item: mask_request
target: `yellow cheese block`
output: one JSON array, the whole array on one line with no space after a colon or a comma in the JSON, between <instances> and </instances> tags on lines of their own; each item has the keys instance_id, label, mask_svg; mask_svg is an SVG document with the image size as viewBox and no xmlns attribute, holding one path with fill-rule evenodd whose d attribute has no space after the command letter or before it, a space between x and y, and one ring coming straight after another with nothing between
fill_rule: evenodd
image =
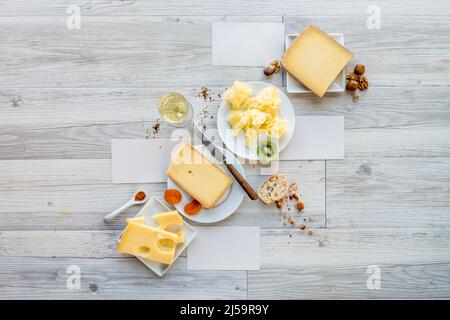
<instances>
[{"instance_id":1,"label":"yellow cheese block","mask_svg":"<svg viewBox=\"0 0 450 320\"><path fill-rule=\"evenodd\" d=\"M299 81L317 95L322 97L341 71L353 56L352 53L316 26L310 26L302 33L296 37L283 56L282 63L286 70Z\"/></svg>"},{"instance_id":2,"label":"yellow cheese block","mask_svg":"<svg viewBox=\"0 0 450 320\"><path fill-rule=\"evenodd\" d=\"M174 233L178 236L176 243L183 243L184 239L183 218L179 215L178 211L174 210L175 211L170 211L153 215L153 219L159 224L158 229L160 229L169 232ZM143 215L137 217L131 218L127 218L126 221L127 224L132 222L141 223L145 223L145 219Z\"/></svg>"},{"instance_id":3,"label":"yellow cheese block","mask_svg":"<svg viewBox=\"0 0 450 320\"><path fill-rule=\"evenodd\" d=\"M145 219L143 215L140 216L131 218L127 218L126 221L127 224L131 222L141 223L145 223Z\"/></svg>"},{"instance_id":4,"label":"yellow cheese block","mask_svg":"<svg viewBox=\"0 0 450 320\"><path fill-rule=\"evenodd\" d=\"M185 144L178 149L176 153L172 156L171 163L166 174L184 190L195 199L201 203L204 208L212 208L220 199L230 187L232 183L232 179L220 169L189 144Z\"/></svg>"},{"instance_id":5,"label":"yellow cheese block","mask_svg":"<svg viewBox=\"0 0 450 320\"><path fill-rule=\"evenodd\" d=\"M183 219L178 212L177 210L167 212L160 213L153 215L153 219L159 224L159 229L177 234L178 237L176 243L184 243L184 238Z\"/></svg>"},{"instance_id":6,"label":"yellow cheese block","mask_svg":"<svg viewBox=\"0 0 450 320\"><path fill-rule=\"evenodd\" d=\"M122 236L118 248L119 252L133 255L171 265L174 258L177 236L177 235L160 229L136 222L129 222Z\"/></svg>"}]
</instances>

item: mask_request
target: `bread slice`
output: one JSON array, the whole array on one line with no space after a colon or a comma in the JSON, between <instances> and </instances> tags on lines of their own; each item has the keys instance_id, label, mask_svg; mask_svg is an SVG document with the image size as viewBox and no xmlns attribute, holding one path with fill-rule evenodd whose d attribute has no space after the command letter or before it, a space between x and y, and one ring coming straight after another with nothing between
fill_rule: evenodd
<instances>
[{"instance_id":1,"label":"bread slice","mask_svg":"<svg viewBox=\"0 0 450 320\"><path fill-rule=\"evenodd\" d=\"M286 195L288 191L288 181L286 176L282 175L275 175L270 177L263 183L262 183L257 192L259 197L264 203L269 204L282 199Z\"/></svg>"}]
</instances>

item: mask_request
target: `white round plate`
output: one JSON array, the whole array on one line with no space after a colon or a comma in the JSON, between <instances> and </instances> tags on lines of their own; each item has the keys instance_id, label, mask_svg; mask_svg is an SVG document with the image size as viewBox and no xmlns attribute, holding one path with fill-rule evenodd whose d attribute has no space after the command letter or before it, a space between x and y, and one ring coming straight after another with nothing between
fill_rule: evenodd
<instances>
[{"instance_id":1,"label":"white round plate","mask_svg":"<svg viewBox=\"0 0 450 320\"><path fill-rule=\"evenodd\" d=\"M215 207L209 209L203 208L197 215L190 215L184 212L184 206L193 199L192 197L181 188L169 177L167 181L167 189L176 189L180 191L182 195L182 201L174 206L180 214L189 219L196 222L205 224L218 222L228 217L236 211L242 202L245 192L234 177L233 177L224 164L219 164L215 157L211 155L207 148L202 145L197 145L193 147L203 154L212 162L216 164L219 168L233 179L232 185L227 193L218 202ZM245 173L242 166L231 152L221 149L222 152L226 152L226 157L229 162L234 165L241 175L245 178Z\"/></svg>"},{"instance_id":2,"label":"white round plate","mask_svg":"<svg viewBox=\"0 0 450 320\"><path fill-rule=\"evenodd\" d=\"M259 158L256 153L256 149L250 149L245 144L245 134L241 131L236 138L231 135L231 128L227 121L227 118L230 111L230 107L228 103L223 100L222 101L218 111L217 121L217 125L220 137L228 149L239 157L250 160L258 160ZM279 149L280 151L284 149L292 138L295 128L295 113L292 104L286 94L277 87L265 82L259 81L246 82L252 90L253 94L257 94L266 87L270 86L276 88L281 101L278 116L279 117L288 121L287 133L279 140Z\"/></svg>"}]
</instances>

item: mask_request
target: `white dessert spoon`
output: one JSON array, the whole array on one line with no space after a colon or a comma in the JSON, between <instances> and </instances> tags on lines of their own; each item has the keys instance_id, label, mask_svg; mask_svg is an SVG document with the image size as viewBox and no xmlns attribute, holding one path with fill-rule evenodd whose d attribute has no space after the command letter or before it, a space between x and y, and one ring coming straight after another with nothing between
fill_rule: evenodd
<instances>
[{"instance_id":1,"label":"white dessert spoon","mask_svg":"<svg viewBox=\"0 0 450 320\"><path fill-rule=\"evenodd\" d=\"M104 221L106 221L110 220L130 207L137 204L141 204L147 201L147 194L145 191L141 190L137 192L136 192L133 197L129 201L113 212L109 214L104 217Z\"/></svg>"}]
</instances>

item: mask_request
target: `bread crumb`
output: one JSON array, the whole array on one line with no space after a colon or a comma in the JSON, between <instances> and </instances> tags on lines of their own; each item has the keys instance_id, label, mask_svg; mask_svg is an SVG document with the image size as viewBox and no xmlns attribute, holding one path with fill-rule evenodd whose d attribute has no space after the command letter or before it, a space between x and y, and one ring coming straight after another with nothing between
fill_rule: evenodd
<instances>
[{"instance_id":1,"label":"bread crumb","mask_svg":"<svg viewBox=\"0 0 450 320\"><path fill-rule=\"evenodd\" d=\"M294 217L290 216L289 215L288 220L291 225L295 225L296 221Z\"/></svg>"}]
</instances>

